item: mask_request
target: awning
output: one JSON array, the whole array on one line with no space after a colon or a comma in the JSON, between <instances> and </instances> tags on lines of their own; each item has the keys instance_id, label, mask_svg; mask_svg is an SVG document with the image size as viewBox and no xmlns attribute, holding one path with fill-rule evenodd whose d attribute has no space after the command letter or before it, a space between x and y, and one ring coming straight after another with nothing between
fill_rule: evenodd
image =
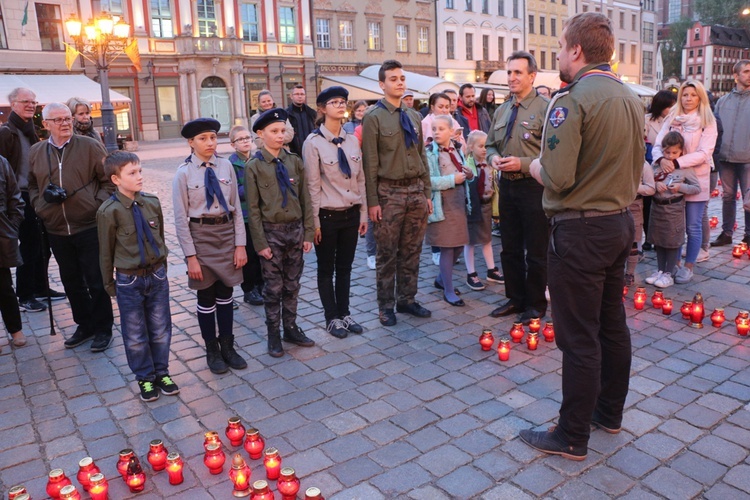
<instances>
[{"instance_id":1,"label":"awning","mask_svg":"<svg viewBox=\"0 0 750 500\"><path fill-rule=\"evenodd\" d=\"M558 72L542 71L538 71L534 83L535 88L543 84L553 90L561 89L561 83ZM488 83L507 86L507 70L497 70L492 73L488 79Z\"/></svg>"},{"instance_id":2,"label":"awning","mask_svg":"<svg viewBox=\"0 0 750 500\"><path fill-rule=\"evenodd\" d=\"M323 76L321 84L321 89L325 89L334 86L341 86L345 88L349 91L349 100L368 100L368 101L381 99L384 95L377 81L360 76ZM415 92L414 98L418 99L425 99L430 96L421 93Z\"/></svg>"},{"instance_id":3,"label":"awning","mask_svg":"<svg viewBox=\"0 0 750 500\"><path fill-rule=\"evenodd\" d=\"M458 92L460 86L455 83L448 81L438 77L427 76L408 71L404 71L407 88L415 92L415 98L425 98L434 93L442 92L446 90L451 89ZM359 75L378 82L378 73L381 65L371 65L363 70ZM417 97L417 93L427 94L423 97Z\"/></svg>"},{"instance_id":4,"label":"awning","mask_svg":"<svg viewBox=\"0 0 750 500\"><path fill-rule=\"evenodd\" d=\"M7 97L11 90L20 87L28 88L34 92L40 105L44 105L54 102L64 103L72 97L79 97L87 100L93 104L95 108L99 108L101 101L101 86L83 74L65 75L37 75L15 74L2 74L0 78L0 107L10 107ZM131 102L131 98L110 89L110 98L115 107L121 107L126 106Z\"/></svg>"},{"instance_id":5,"label":"awning","mask_svg":"<svg viewBox=\"0 0 750 500\"><path fill-rule=\"evenodd\" d=\"M629 87L640 97L652 97L656 95L657 91L649 87L638 84L628 82Z\"/></svg>"}]
</instances>

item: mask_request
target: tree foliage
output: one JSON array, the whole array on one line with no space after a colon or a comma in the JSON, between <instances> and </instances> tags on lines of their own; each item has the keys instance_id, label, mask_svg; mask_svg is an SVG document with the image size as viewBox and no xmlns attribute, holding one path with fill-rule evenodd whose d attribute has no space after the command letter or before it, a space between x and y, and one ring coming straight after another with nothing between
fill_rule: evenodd
<instances>
[{"instance_id":1,"label":"tree foliage","mask_svg":"<svg viewBox=\"0 0 750 500\"><path fill-rule=\"evenodd\" d=\"M706 25L720 24L725 26L734 27L750 27L750 15L742 16L742 11L749 6L747 0L695 0L694 7L697 19Z\"/></svg>"},{"instance_id":2,"label":"tree foliage","mask_svg":"<svg viewBox=\"0 0 750 500\"><path fill-rule=\"evenodd\" d=\"M682 51L686 42L688 29L692 26L693 22L690 18L684 17L669 26L669 36L665 41L662 46L661 52L664 69L664 77L667 78L673 76L680 78L681 72Z\"/></svg>"}]
</instances>

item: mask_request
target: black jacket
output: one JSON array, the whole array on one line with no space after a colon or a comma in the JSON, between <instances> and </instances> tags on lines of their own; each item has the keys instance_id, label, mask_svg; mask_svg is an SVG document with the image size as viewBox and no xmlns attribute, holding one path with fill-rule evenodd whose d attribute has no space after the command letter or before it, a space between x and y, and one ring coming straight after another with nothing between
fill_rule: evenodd
<instances>
[{"instance_id":1,"label":"black jacket","mask_svg":"<svg viewBox=\"0 0 750 500\"><path fill-rule=\"evenodd\" d=\"M288 118L295 132L294 138L289 145L291 151L301 157L302 155L302 147L307 135L305 132L306 127L302 127L298 119L298 115L294 108L295 108L295 104L290 104L286 109L288 114ZM308 132L312 132L315 128L315 121L317 117L317 112L306 104L302 106L304 114L305 114L309 117L309 121L311 125Z\"/></svg>"},{"instance_id":2,"label":"black jacket","mask_svg":"<svg viewBox=\"0 0 750 500\"><path fill-rule=\"evenodd\" d=\"M17 173L22 156L21 143L19 136L20 132L15 125L9 122L7 122L0 127L0 156L3 156L9 163L14 173Z\"/></svg>"},{"instance_id":3,"label":"black jacket","mask_svg":"<svg viewBox=\"0 0 750 500\"><path fill-rule=\"evenodd\" d=\"M20 225L24 218L24 203L13 172L7 160L0 155L0 268L10 268L20 266L22 262L18 241L18 233Z\"/></svg>"}]
</instances>

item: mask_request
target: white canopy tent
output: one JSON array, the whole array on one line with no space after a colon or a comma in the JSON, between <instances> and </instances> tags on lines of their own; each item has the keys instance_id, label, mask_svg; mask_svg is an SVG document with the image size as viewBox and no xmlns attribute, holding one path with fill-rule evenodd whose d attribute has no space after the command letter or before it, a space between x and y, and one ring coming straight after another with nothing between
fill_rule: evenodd
<instances>
[{"instance_id":1,"label":"white canopy tent","mask_svg":"<svg viewBox=\"0 0 750 500\"><path fill-rule=\"evenodd\" d=\"M649 87L638 84L628 82L629 87L640 97L653 97L657 92L656 90Z\"/></svg>"},{"instance_id":2,"label":"white canopy tent","mask_svg":"<svg viewBox=\"0 0 750 500\"><path fill-rule=\"evenodd\" d=\"M448 89L453 89L458 93L459 85L453 82L447 81L441 78L422 75L414 72L404 71L407 88L415 92L415 98L423 99L434 93L441 92ZM381 65L371 65L364 69L359 76L378 82L378 73ZM422 96L417 96L417 93L426 94Z\"/></svg>"},{"instance_id":3,"label":"white canopy tent","mask_svg":"<svg viewBox=\"0 0 750 500\"><path fill-rule=\"evenodd\" d=\"M558 72L538 71L534 83L534 87L544 85L554 90L561 88L561 82ZM492 73L488 79L488 83L505 86L507 87L508 80L507 77L507 70L497 70Z\"/></svg>"},{"instance_id":4,"label":"white canopy tent","mask_svg":"<svg viewBox=\"0 0 750 500\"><path fill-rule=\"evenodd\" d=\"M341 86L345 88L349 91L349 100L355 101L358 100L377 100L383 98L384 94L377 80L374 80L360 76L323 76L321 84L321 89L325 89L334 86ZM415 91L414 97L418 99L424 99L429 96Z\"/></svg>"},{"instance_id":5,"label":"white canopy tent","mask_svg":"<svg viewBox=\"0 0 750 500\"><path fill-rule=\"evenodd\" d=\"M60 102L65 103L70 97L78 97L86 99L98 109L101 104L101 86L83 74L47 75L3 74L0 78L0 107L9 107L8 95L14 88L23 87L32 90L36 95L37 100L41 106L54 102ZM110 89L110 98L115 108L127 108L131 102L131 98Z\"/></svg>"}]
</instances>

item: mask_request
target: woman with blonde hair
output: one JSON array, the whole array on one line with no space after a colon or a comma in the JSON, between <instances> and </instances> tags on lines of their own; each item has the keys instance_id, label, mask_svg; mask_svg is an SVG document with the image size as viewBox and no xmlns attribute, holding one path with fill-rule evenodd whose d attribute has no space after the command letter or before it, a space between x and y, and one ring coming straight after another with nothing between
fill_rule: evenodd
<instances>
[{"instance_id":1,"label":"woman with blonde hair","mask_svg":"<svg viewBox=\"0 0 750 500\"><path fill-rule=\"evenodd\" d=\"M80 135L87 136L97 140L103 144L102 136L94 129L91 114L92 110L90 102L85 99L77 97L71 97L66 103L71 112L74 122L74 130L75 134Z\"/></svg>"},{"instance_id":2,"label":"woman with blonde hair","mask_svg":"<svg viewBox=\"0 0 750 500\"><path fill-rule=\"evenodd\" d=\"M693 170L699 182L701 191L697 194L685 195L685 204L687 240L687 248L684 266L680 267L675 276L675 283L687 283L692 279L694 266L701 252L707 252L701 248L702 240L702 217L710 195L710 176L712 157L717 137L717 124L711 109L707 93L703 85L696 80L688 80L681 85L675 105L665 119L661 129L655 140L652 153L655 167L661 167L662 171L668 174L677 168ZM684 155L674 160L663 159L662 140L671 130L681 133L685 141Z\"/></svg>"}]
</instances>

